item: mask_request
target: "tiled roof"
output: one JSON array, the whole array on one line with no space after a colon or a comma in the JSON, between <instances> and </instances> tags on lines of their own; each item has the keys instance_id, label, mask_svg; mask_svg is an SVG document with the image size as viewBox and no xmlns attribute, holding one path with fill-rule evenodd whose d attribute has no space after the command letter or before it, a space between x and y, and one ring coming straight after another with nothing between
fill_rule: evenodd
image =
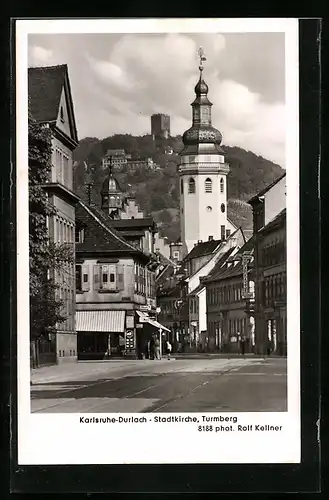
<instances>
[{"instance_id":1,"label":"tiled roof","mask_svg":"<svg viewBox=\"0 0 329 500\"><path fill-rule=\"evenodd\" d=\"M123 252L135 254L138 254L147 258L147 256L123 239L118 232L113 229L108 227L100 218L97 212L94 211L93 207L88 206L80 201L76 207L76 218L85 226L84 239L83 243L76 243L76 252L99 252L112 253Z\"/></svg>"},{"instance_id":2,"label":"tiled roof","mask_svg":"<svg viewBox=\"0 0 329 500\"><path fill-rule=\"evenodd\" d=\"M126 219L122 219L114 220L108 219L108 221L111 226L111 227L118 228L126 228L147 227L151 227L155 224L153 219L154 218L151 217L147 218Z\"/></svg>"},{"instance_id":3,"label":"tiled roof","mask_svg":"<svg viewBox=\"0 0 329 500\"><path fill-rule=\"evenodd\" d=\"M68 69L66 64L46 67L34 67L28 68L28 90L30 111L33 117L37 122L46 123L56 122L58 116L60 100L65 80L67 81L67 85L70 103L68 105L72 104L72 100L68 75ZM78 141L73 111L71 115L73 126L73 140Z\"/></svg>"},{"instance_id":4,"label":"tiled roof","mask_svg":"<svg viewBox=\"0 0 329 500\"><path fill-rule=\"evenodd\" d=\"M189 296L194 296L199 292L206 286L204 282L201 282L190 294L189 292Z\"/></svg>"},{"instance_id":5,"label":"tiled roof","mask_svg":"<svg viewBox=\"0 0 329 500\"><path fill-rule=\"evenodd\" d=\"M243 270L242 269L242 262L238 262L235 266L233 264L228 267L223 267L225 268L220 269L216 276L212 277L212 279L208 281L211 282L229 278L242 275Z\"/></svg>"},{"instance_id":6,"label":"tiled roof","mask_svg":"<svg viewBox=\"0 0 329 500\"><path fill-rule=\"evenodd\" d=\"M219 271L233 252L235 248L236 247L232 247L223 254L222 254L217 262L214 267L205 279L207 280L213 278Z\"/></svg>"},{"instance_id":7,"label":"tiled roof","mask_svg":"<svg viewBox=\"0 0 329 500\"><path fill-rule=\"evenodd\" d=\"M157 276L156 281L158 285L160 285L166 281L166 280L174 275L174 267L169 265L165 266L164 267L160 274Z\"/></svg>"},{"instance_id":8,"label":"tiled roof","mask_svg":"<svg viewBox=\"0 0 329 500\"><path fill-rule=\"evenodd\" d=\"M211 241L202 242L197 244L189 253L185 258L185 260L188 260L202 256L212 254L221 242L221 240L209 240Z\"/></svg>"},{"instance_id":9,"label":"tiled roof","mask_svg":"<svg viewBox=\"0 0 329 500\"><path fill-rule=\"evenodd\" d=\"M251 204L260 197L264 195L265 194L284 177L285 177L286 173L285 171L282 175L277 178L277 179L267 186L262 190L255 195L255 196L248 200L248 203Z\"/></svg>"}]
</instances>

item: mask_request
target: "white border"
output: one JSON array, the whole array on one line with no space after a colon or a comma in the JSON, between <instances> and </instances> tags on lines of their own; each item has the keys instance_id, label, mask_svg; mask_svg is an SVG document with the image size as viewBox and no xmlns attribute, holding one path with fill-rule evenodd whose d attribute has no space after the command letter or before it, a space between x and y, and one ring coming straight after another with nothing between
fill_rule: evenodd
<instances>
[{"instance_id":1,"label":"white border","mask_svg":"<svg viewBox=\"0 0 329 500\"><path fill-rule=\"evenodd\" d=\"M300 341L299 306L299 176L298 85L298 19L244 19L154 19L68 20L17 20L16 25L16 44L17 62L16 66L17 138L17 278L18 382L18 465L138 463L300 463ZM147 432L139 432L138 424L121 426L125 441L132 446L122 446L122 436L117 427L106 427L102 425L79 425L79 415L36 415L30 413L29 295L28 218L28 157L27 40L28 34L73 33L141 33L145 32L184 33L284 32L286 37L286 157L287 179L287 299L288 363L288 413L235 413L242 425L265 423L284 426L284 432L277 434L247 433L242 435L238 433L206 434L197 432L192 424L147 424Z\"/></svg>"}]
</instances>

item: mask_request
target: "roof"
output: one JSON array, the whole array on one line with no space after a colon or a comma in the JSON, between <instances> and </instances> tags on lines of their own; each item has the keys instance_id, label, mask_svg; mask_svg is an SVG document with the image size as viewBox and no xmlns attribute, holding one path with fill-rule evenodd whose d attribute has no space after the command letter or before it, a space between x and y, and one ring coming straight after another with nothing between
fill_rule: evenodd
<instances>
[{"instance_id":1,"label":"roof","mask_svg":"<svg viewBox=\"0 0 329 500\"><path fill-rule=\"evenodd\" d=\"M68 95L68 111L73 124L72 137L76 142L78 140L72 101L67 64L44 67L34 67L28 68L28 90L30 111L34 119L40 123L56 123L58 115L61 96L63 88L66 82L66 88Z\"/></svg>"},{"instance_id":2,"label":"roof","mask_svg":"<svg viewBox=\"0 0 329 500\"><path fill-rule=\"evenodd\" d=\"M231 247L231 248L221 255L214 267L205 279L206 281L210 280L217 275L217 274L228 259L231 255L235 249L237 247Z\"/></svg>"},{"instance_id":3,"label":"roof","mask_svg":"<svg viewBox=\"0 0 329 500\"><path fill-rule=\"evenodd\" d=\"M118 228L125 228L130 229L128 228L147 227L151 227L155 225L154 219L151 216L147 218L123 219L118 219L112 220L108 219L108 223L113 227Z\"/></svg>"},{"instance_id":4,"label":"roof","mask_svg":"<svg viewBox=\"0 0 329 500\"><path fill-rule=\"evenodd\" d=\"M205 284L206 283L202 282L190 293L189 292L189 296L194 296L198 293L205 287Z\"/></svg>"},{"instance_id":5,"label":"roof","mask_svg":"<svg viewBox=\"0 0 329 500\"><path fill-rule=\"evenodd\" d=\"M160 285L166 281L168 279L174 275L174 267L168 264L169 265L165 265L164 263L164 267L162 270L156 278L156 282L159 286Z\"/></svg>"},{"instance_id":6,"label":"roof","mask_svg":"<svg viewBox=\"0 0 329 500\"><path fill-rule=\"evenodd\" d=\"M109 156L114 155L114 156L121 155L125 155L125 150L123 149L109 149L108 151L107 149L105 156Z\"/></svg>"},{"instance_id":7,"label":"roof","mask_svg":"<svg viewBox=\"0 0 329 500\"><path fill-rule=\"evenodd\" d=\"M267 232L277 227L278 226L285 220L286 216L286 208L283 209L283 210L276 215L273 219L268 222L268 224L259 230L259 233L262 233Z\"/></svg>"},{"instance_id":8,"label":"roof","mask_svg":"<svg viewBox=\"0 0 329 500\"><path fill-rule=\"evenodd\" d=\"M277 179L267 186L262 190L255 195L255 196L248 200L248 203L251 204L255 201L260 197L264 195L267 192L283 178L286 176L286 172L285 171L282 175L277 178Z\"/></svg>"},{"instance_id":9,"label":"roof","mask_svg":"<svg viewBox=\"0 0 329 500\"><path fill-rule=\"evenodd\" d=\"M162 264L171 266L176 267L176 266L175 262L174 262L168 258L163 255L160 251L155 251L156 255L158 256L161 263Z\"/></svg>"},{"instance_id":10,"label":"roof","mask_svg":"<svg viewBox=\"0 0 329 500\"><path fill-rule=\"evenodd\" d=\"M221 242L223 241L219 240L209 240L211 241L202 242L197 244L189 253L185 258L185 260L188 260L202 256L208 255L213 253Z\"/></svg>"},{"instance_id":11,"label":"roof","mask_svg":"<svg viewBox=\"0 0 329 500\"><path fill-rule=\"evenodd\" d=\"M100 218L98 212L95 212L94 208L86 205L80 201L76 207L76 217L86 228L84 236L84 241L81 243L76 243L76 252L97 252L114 253L123 252L140 255L148 258L147 256L125 240L118 232L113 229L108 227Z\"/></svg>"}]
</instances>

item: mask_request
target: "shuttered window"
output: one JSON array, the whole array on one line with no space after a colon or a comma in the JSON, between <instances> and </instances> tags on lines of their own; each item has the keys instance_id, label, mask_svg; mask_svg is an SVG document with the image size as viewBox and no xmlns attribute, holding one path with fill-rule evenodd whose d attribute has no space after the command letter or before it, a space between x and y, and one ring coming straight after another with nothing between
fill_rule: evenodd
<instances>
[{"instance_id":1,"label":"shuttered window","mask_svg":"<svg viewBox=\"0 0 329 500\"><path fill-rule=\"evenodd\" d=\"M100 265L95 265L93 274L94 278L93 281L95 290L107 290L111 291L122 290L124 289L124 270L123 265L109 264L111 265L104 264Z\"/></svg>"}]
</instances>

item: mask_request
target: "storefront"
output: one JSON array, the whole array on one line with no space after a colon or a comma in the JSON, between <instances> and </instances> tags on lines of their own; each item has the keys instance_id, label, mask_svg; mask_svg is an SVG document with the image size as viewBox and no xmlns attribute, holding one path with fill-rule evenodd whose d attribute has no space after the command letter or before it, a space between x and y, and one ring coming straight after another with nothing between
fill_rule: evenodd
<instances>
[{"instance_id":1,"label":"storefront","mask_svg":"<svg viewBox=\"0 0 329 500\"><path fill-rule=\"evenodd\" d=\"M150 344L152 336L158 338L160 341L160 347L162 353L165 347L165 342L167 339L167 333L171 333L170 329L169 329L161 324L153 318L151 318L148 314L141 311L136 311L136 344L137 356L140 358L148 358L150 355Z\"/></svg>"},{"instance_id":2,"label":"storefront","mask_svg":"<svg viewBox=\"0 0 329 500\"><path fill-rule=\"evenodd\" d=\"M125 319L126 311L120 310L115 310L111 311L107 310L99 310L97 311L76 311L76 326L78 338L77 340L78 352L78 360L104 359L106 357L123 356L125 348Z\"/></svg>"}]
</instances>

